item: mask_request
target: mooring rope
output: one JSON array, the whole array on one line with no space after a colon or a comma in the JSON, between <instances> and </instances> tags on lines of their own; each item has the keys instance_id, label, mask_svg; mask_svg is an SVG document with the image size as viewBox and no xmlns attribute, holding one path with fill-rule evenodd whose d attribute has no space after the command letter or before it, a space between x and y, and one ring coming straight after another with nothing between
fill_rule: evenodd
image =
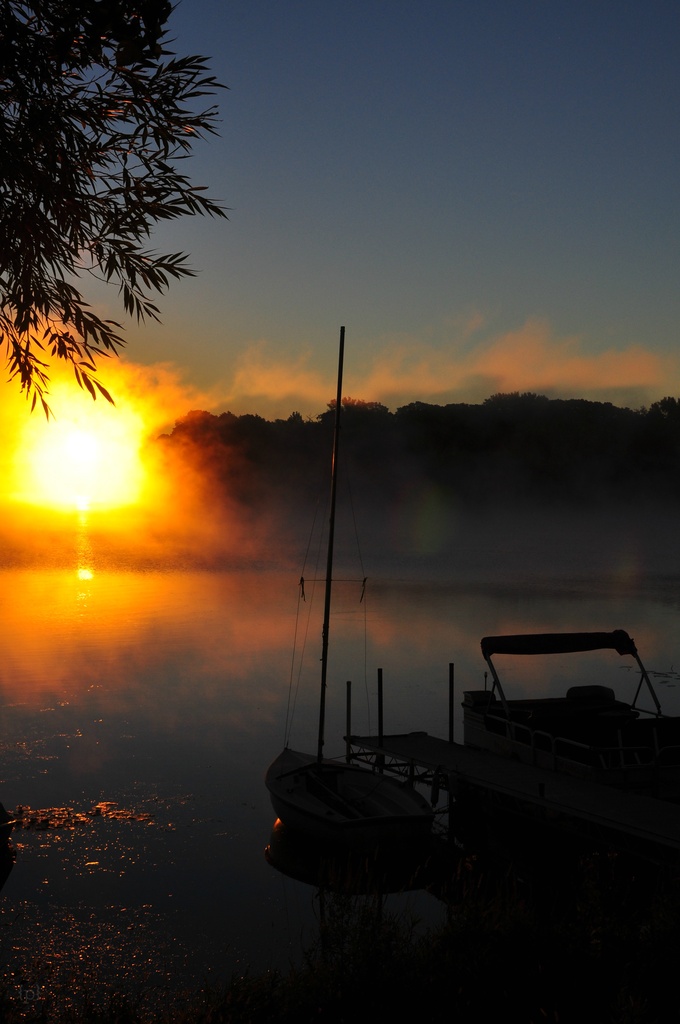
<instances>
[{"instance_id":1,"label":"mooring rope","mask_svg":"<svg viewBox=\"0 0 680 1024\"><path fill-rule=\"evenodd\" d=\"M303 560L302 574L299 582L294 635L289 678L288 697L285 721L284 738L284 747L289 744L299 689L313 606L316 586L312 585L311 600L307 603L305 583L310 581L303 576L309 559L313 538L315 534L319 511L320 501L317 501ZM301 648L298 651L298 637L300 625L301 607L304 602L307 609L306 619ZM315 577L318 572L321 555L322 531L319 531L320 535L317 544L315 572ZM295 678L295 665L298 658L297 680ZM311 582L314 584L318 582L314 578Z\"/></svg>"},{"instance_id":2,"label":"mooring rope","mask_svg":"<svg viewBox=\"0 0 680 1024\"><path fill-rule=\"evenodd\" d=\"M349 474L345 474L346 482L358 559L363 579L360 600L363 607L363 632L364 640L363 658L364 692L367 711L368 733L371 734L371 720L370 697L368 683L368 620L366 594L367 581L358 530L353 495Z\"/></svg>"},{"instance_id":3,"label":"mooring rope","mask_svg":"<svg viewBox=\"0 0 680 1024\"><path fill-rule=\"evenodd\" d=\"M315 568L313 576L304 575L310 558L310 552L317 526L321 501L317 502L304 556L302 572L299 581L293 647L291 658L284 735L284 747L289 744L301 680L305 653L307 644L316 591L316 584L325 583L325 577L319 574L323 557L324 529L318 531ZM368 646L367 577L365 573L357 525L354 503L348 475L343 474L348 496L358 560L362 575L358 577L334 577L334 582L351 583L361 583L359 602L362 606L363 616L363 662L364 690L366 702L369 734L371 729L370 697L368 683ZM302 604L306 606L306 617L301 645L298 646L301 629Z\"/></svg>"}]
</instances>

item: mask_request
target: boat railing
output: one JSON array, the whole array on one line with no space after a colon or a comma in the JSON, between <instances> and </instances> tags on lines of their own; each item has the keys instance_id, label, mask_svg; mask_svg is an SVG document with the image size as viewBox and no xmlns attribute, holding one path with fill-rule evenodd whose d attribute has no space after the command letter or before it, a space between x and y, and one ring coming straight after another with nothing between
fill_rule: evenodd
<instances>
[{"instance_id":1,"label":"boat railing","mask_svg":"<svg viewBox=\"0 0 680 1024\"><path fill-rule=\"evenodd\" d=\"M492 724L494 733L530 749L532 763L537 764L539 760L552 760L553 768L557 768L558 759L567 760L584 766L605 771L612 771L656 767L665 764L680 764L680 746L666 746L658 749L648 744L625 744L620 734L618 744L601 746L558 735L539 729L532 729L529 725L510 720L503 716L490 712L484 717L487 725Z\"/></svg>"},{"instance_id":2,"label":"boat railing","mask_svg":"<svg viewBox=\"0 0 680 1024\"><path fill-rule=\"evenodd\" d=\"M657 753L659 764L666 766L680 766L680 745L667 745L659 749Z\"/></svg>"},{"instance_id":3,"label":"boat railing","mask_svg":"<svg viewBox=\"0 0 680 1024\"><path fill-rule=\"evenodd\" d=\"M534 730L532 738L532 758L535 764L538 752L551 754L553 761L553 767L557 768L558 759L571 761L578 764L593 768L605 770L623 767L623 756L624 750L631 752L636 748L606 747L598 747L566 737L556 736L541 730ZM614 763L617 756L619 760L618 764Z\"/></svg>"}]
</instances>

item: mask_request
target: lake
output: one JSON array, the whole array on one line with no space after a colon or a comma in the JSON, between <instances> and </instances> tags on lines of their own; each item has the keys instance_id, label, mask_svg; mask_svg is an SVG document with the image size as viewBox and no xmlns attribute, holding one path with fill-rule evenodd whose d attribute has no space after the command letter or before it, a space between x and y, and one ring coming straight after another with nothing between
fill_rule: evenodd
<instances>
[{"instance_id":1,"label":"lake","mask_svg":"<svg viewBox=\"0 0 680 1024\"><path fill-rule=\"evenodd\" d=\"M319 911L315 889L277 873L263 857L275 818L263 782L264 769L282 747L291 670L298 685L291 745L314 750L322 594L307 571L305 602L299 604L296 559L205 564L112 551L82 515L74 521L68 557L51 560L8 557L0 571L0 799L8 809L22 807L24 826L13 833L18 860L0 898L4 980L19 998L42 999L49 992L145 987L164 999L177 987L228 977L234 971L286 968L314 936ZM353 681L353 730L376 730L376 668L384 669L386 733L420 729L446 737L448 664L455 664L456 693L484 686L479 638L496 633L624 628L634 637L667 710L680 714L680 570L672 518L647 526L637 520L545 517L510 523L498 516L455 523L445 544L431 531L407 542L394 531L380 548L380 528L374 532L365 601L361 601L361 576L338 563L332 628L327 755L343 753L345 679ZM508 661L503 676L509 687L541 689L568 684L566 661L547 676L537 659ZM415 913L426 923L443 920L443 908L432 895L414 893L390 897L393 908ZM292 657L295 633L306 654L300 675ZM613 678L630 680L631 670L614 658ZM461 716L456 717L456 739L462 739Z\"/></svg>"}]
</instances>

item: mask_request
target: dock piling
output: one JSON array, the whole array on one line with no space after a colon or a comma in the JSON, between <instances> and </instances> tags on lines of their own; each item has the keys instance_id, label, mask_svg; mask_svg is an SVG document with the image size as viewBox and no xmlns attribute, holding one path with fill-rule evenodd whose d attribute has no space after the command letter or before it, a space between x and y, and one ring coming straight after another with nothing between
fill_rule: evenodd
<instances>
[{"instance_id":1,"label":"dock piling","mask_svg":"<svg viewBox=\"0 0 680 1024\"><path fill-rule=\"evenodd\" d=\"M454 663L449 663L449 707L448 730L448 738L450 743L453 743L454 739Z\"/></svg>"}]
</instances>

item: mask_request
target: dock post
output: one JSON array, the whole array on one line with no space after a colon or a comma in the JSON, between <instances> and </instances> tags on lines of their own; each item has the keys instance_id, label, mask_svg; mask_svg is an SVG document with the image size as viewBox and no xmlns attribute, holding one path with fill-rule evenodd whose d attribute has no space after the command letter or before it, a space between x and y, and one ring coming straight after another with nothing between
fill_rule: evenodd
<instances>
[{"instance_id":1,"label":"dock post","mask_svg":"<svg viewBox=\"0 0 680 1024\"><path fill-rule=\"evenodd\" d=\"M449 839L453 839L455 832L455 816L454 807L455 803L454 790L454 773L449 771L447 778L447 786L448 790L447 797L447 829Z\"/></svg>"},{"instance_id":2,"label":"dock post","mask_svg":"<svg viewBox=\"0 0 680 1024\"><path fill-rule=\"evenodd\" d=\"M378 699L378 745L382 748L384 739L383 718L383 672L382 668L378 668L377 673ZM376 762L379 772L383 773L384 764L385 760L384 755L381 753L376 756Z\"/></svg>"},{"instance_id":3,"label":"dock post","mask_svg":"<svg viewBox=\"0 0 680 1024\"><path fill-rule=\"evenodd\" d=\"M378 701L378 737L379 743L382 747L383 739L383 675L382 668L378 668L377 673Z\"/></svg>"},{"instance_id":4,"label":"dock post","mask_svg":"<svg viewBox=\"0 0 680 1024\"><path fill-rule=\"evenodd\" d=\"M351 758L351 682L349 679L346 683L346 762L350 764Z\"/></svg>"},{"instance_id":5,"label":"dock post","mask_svg":"<svg viewBox=\"0 0 680 1024\"><path fill-rule=\"evenodd\" d=\"M453 708L454 694L454 663L449 663L449 722L448 720L449 732L448 737L449 743L453 743L454 737L454 712Z\"/></svg>"}]
</instances>

